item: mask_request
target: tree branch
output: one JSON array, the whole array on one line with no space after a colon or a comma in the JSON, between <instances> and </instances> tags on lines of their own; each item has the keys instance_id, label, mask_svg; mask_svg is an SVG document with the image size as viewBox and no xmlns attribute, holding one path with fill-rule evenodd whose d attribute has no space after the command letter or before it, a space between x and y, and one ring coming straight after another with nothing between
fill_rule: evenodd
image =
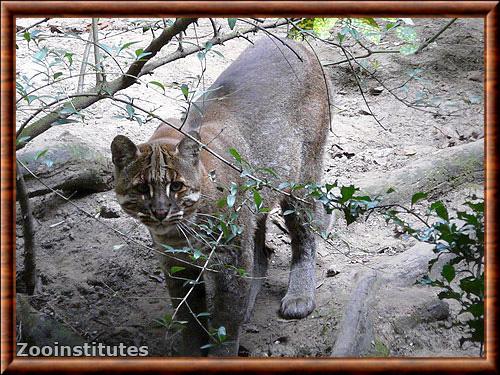
<instances>
[{"instance_id":1,"label":"tree branch","mask_svg":"<svg viewBox=\"0 0 500 375\"><path fill-rule=\"evenodd\" d=\"M104 95L96 95L97 88L93 88L70 102L75 110L79 111L88 107L109 95L113 95L117 92L126 88L137 82L137 78L150 73L155 69L168 63L205 49L203 46L190 46L185 48L181 51L178 50L163 58L153 61L151 60L163 46L169 42L173 37L186 29L196 19L177 19L173 25L169 28L164 30L160 36L151 42L149 46L143 51L148 52L152 52L156 50L155 54L148 55L132 64L127 71L120 77L106 84ZM28 137L16 145L16 150L22 149L28 142L51 128L52 125L55 121L69 117L72 114L61 114L60 111L64 106L57 109L36 121L31 125L26 127L18 134L18 138ZM280 20L258 26L251 26L239 29L225 35L220 35L209 40L212 45L220 45L229 40L241 37L246 34L260 30L273 28L287 24L288 20Z\"/></svg>"},{"instance_id":2,"label":"tree branch","mask_svg":"<svg viewBox=\"0 0 500 375\"><path fill-rule=\"evenodd\" d=\"M286 25L288 21L286 20L281 20L259 26L254 25L239 29L224 35L220 35L209 40L206 42L215 45L222 45L227 41L237 38L242 37L243 34L247 34L252 32L256 32L260 29L266 29L275 28L279 26ZM155 69L166 64L192 54L203 50L205 46L194 46L192 45L185 48L181 51L177 51L169 55L154 61L149 61L140 72L139 77L143 75L148 74Z\"/></svg>"},{"instance_id":3,"label":"tree branch","mask_svg":"<svg viewBox=\"0 0 500 375\"><path fill-rule=\"evenodd\" d=\"M33 295L36 290L37 279L36 264L36 243L34 237L34 229L32 211L23 175L20 171L19 166L16 167L16 193L20 206L23 226L24 246L24 268L22 276L26 289L26 293L29 295Z\"/></svg>"},{"instance_id":4,"label":"tree branch","mask_svg":"<svg viewBox=\"0 0 500 375\"><path fill-rule=\"evenodd\" d=\"M129 68L125 74L106 85L104 89L107 94L111 95L134 84L137 80L138 75L146 63L148 61L155 56L162 47L169 43L172 38L179 33L187 29L188 26L196 20L191 18L183 19L176 19L176 20L170 28L164 30L160 36L152 41L144 51L147 55L131 64ZM16 150L23 148L29 140L33 139L49 129L55 121L69 117L72 114L61 114L60 111L65 107L62 106L37 121L30 126L25 128L19 135L19 138L24 137L29 137L16 145ZM70 102L75 110L79 111L88 107L103 98L105 96L95 95L97 88L94 88L89 91L89 96L84 95Z\"/></svg>"},{"instance_id":5,"label":"tree branch","mask_svg":"<svg viewBox=\"0 0 500 375\"><path fill-rule=\"evenodd\" d=\"M442 28L432 37L425 41L418 49L415 53L416 54L420 53L422 50L426 48L429 44L433 42L447 29L458 19L456 18L454 18L450 21Z\"/></svg>"}]
</instances>

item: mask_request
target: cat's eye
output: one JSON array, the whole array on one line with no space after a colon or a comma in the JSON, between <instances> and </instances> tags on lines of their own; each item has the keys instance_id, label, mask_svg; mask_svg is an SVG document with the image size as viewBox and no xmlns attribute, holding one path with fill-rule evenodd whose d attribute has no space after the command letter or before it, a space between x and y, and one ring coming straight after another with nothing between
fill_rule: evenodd
<instances>
[{"instance_id":1,"label":"cat's eye","mask_svg":"<svg viewBox=\"0 0 500 375\"><path fill-rule=\"evenodd\" d=\"M148 184L142 183L136 186L137 191L143 194L145 194L149 192L149 188Z\"/></svg>"},{"instance_id":2,"label":"cat's eye","mask_svg":"<svg viewBox=\"0 0 500 375\"><path fill-rule=\"evenodd\" d=\"M170 183L170 189L172 192L176 192L182 189L183 185L183 183L179 181L174 181Z\"/></svg>"}]
</instances>

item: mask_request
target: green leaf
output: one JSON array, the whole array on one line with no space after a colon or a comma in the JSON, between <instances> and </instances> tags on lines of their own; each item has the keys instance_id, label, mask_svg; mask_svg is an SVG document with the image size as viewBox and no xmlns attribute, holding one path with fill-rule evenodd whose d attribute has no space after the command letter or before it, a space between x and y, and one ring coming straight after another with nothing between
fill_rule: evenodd
<instances>
[{"instance_id":1,"label":"green leaf","mask_svg":"<svg viewBox=\"0 0 500 375\"><path fill-rule=\"evenodd\" d=\"M76 110L71 102L68 102L64 104L62 109L60 110L60 114L67 115L78 113L78 111Z\"/></svg>"},{"instance_id":2,"label":"green leaf","mask_svg":"<svg viewBox=\"0 0 500 375\"><path fill-rule=\"evenodd\" d=\"M438 298L441 299L454 299L458 301L462 300L461 299L461 297L460 293L453 291L449 290L451 291L443 291L439 293L438 294Z\"/></svg>"},{"instance_id":3,"label":"green leaf","mask_svg":"<svg viewBox=\"0 0 500 375\"><path fill-rule=\"evenodd\" d=\"M174 274L181 271L185 270L185 267L179 266L172 266L170 269L170 274Z\"/></svg>"},{"instance_id":4,"label":"green leaf","mask_svg":"<svg viewBox=\"0 0 500 375\"><path fill-rule=\"evenodd\" d=\"M45 149L41 151L36 154L35 159L36 160L37 160L45 155L48 151L48 149Z\"/></svg>"},{"instance_id":5,"label":"green leaf","mask_svg":"<svg viewBox=\"0 0 500 375\"><path fill-rule=\"evenodd\" d=\"M226 206L227 202L227 198L222 198L217 201L217 206L220 208L224 208Z\"/></svg>"},{"instance_id":6,"label":"green leaf","mask_svg":"<svg viewBox=\"0 0 500 375\"><path fill-rule=\"evenodd\" d=\"M232 182L231 181L230 191L231 195L236 195L238 190L238 185L236 183Z\"/></svg>"},{"instance_id":7,"label":"green leaf","mask_svg":"<svg viewBox=\"0 0 500 375\"><path fill-rule=\"evenodd\" d=\"M253 193L253 197L255 205L258 211L260 209L262 205L262 198L258 191L256 190L254 190Z\"/></svg>"},{"instance_id":8,"label":"green leaf","mask_svg":"<svg viewBox=\"0 0 500 375\"><path fill-rule=\"evenodd\" d=\"M227 205L229 208L233 207L236 199L236 196L234 195L228 195L227 198Z\"/></svg>"},{"instance_id":9,"label":"green leaf","mask_svg":"<svg viewBox=\"0 0 500 375\"><path fill-rule=\"evenodd\" d=\"M24 97L28 103L29 104L31 104L34 100L38 99L38 96L34 95L28 95Z\"/></svg>"},{"instance_id":10,"label":"green leaf","mask_svg":"<svg viewBox=\"0 0 500 375\"><path fill-rule=\"evenodd\" d=\"M242 162L242 160L241 156L235 148L231 148L230 147L229 152L233 157L234 159L240 163Z\"/></svg>"},{"instance_id":11,"label":"green leaf","mask_svg":"<svg viewBox=\"0 0 500 375\"><path fill-rule=\"evenodd\" d=\"M53 79L55 80L59 77L63 75L63 73L61 72L57 72L53 74Z\"/></svg>"},{"instance_id":12,"label":"green leaf","mask_svg":"<svg viewBox=\"0 0 500 375\"><path fill-rule=\"evenodd\" d=\"M224 326L220 326L217 331L217 335L220 342L223 342L226 338L226 330Z\"/></svg>"},{"instance_id":13,"label":"green leaf","mask_svg":"<svg viewBox=\"0 0 500 375\"><path fill-rule=\"evenodd\" d=\"M32 41L31 40L31 35L27 30L23 35L24 39L28 42Z\"/></svg>"},{"instance_id":14,"label":"green leaf","mask_svg":"<svg viewBox=\"0 0 500 375\"><path fill-rule=\"evenodd\" d=\"M236 18L229 18L227 19L228 23L228 24L231 30L233 30L236 24L237 20Z\"/></svg>"},{"instance_id":15,"label":"green leaf","mask_svg":"<svg viewBox=\"0 0 500 375\"><path fill-rule=\"evenodd\" d=\"M165 94L165 87L161 82L157 81L150 81L148 84L154 85L162 89L162 90Z\"/></svg>"},{"instance_id":16,"label":"green leaf","mask_svg":"<svg viewBox=\"0 0 500 375\"><path fill-rule=\"evenodd\" d=\"M277 173L271 168L260 168L259 170L263 171L271 175L276 178L279 177Z\"/></svg>"},{"instance_id":17,"label":"green leaf","mask_svg":"<svg viewBox=\"0 0 500 375\"><path fill-rule=\"evenodd\" d=\"M466 278L461 279L459 284L461 289L465 292L473 294L481 298L484 293L484 278L466 277ZM483 276L484 277L484 273Z\"/></svg>"},{"instance_id":18,"label":"green leaf","mask_svg":"<svg viewBox=\"0 0 500 375\"><path fill-rule=\"evenodd\" d=\"M201 51L197 53L197 58L202 62L203 62L205 58L205 54L206 55L204 51Z\"/></svg>"},{"instance_id":19,"label":"green leaf","mask_svg":"<svg viewBox=\"0 0 500 375\"><path fill-rule=\"evenodd\" d=\"M152 52L146 52L141 48L136 50L135 49L136 60L141 60L143 58L152 54Z\"/></svg>"},{"instance_id":20,"label":"green leaf","mask_svg":"<svg viewBox=\"0 0 500 375\"><path fill-rule=\"evenodd\" d=\"M354 194L358 189L356 189L354 185L350 185L348 186L342 186L341 189L341 196L340 203L344 203L351 199Z\"/></svg>"},{"instance_id":21,"label":"green leaf","mask_svg":"<svg viewBox=\"0 0 500 375\"><path fill-rule=\"evenodd\" d=\"M126 106L126 110L129 117L129 118L133 118L134 114L135 114L135 110L133 106L131 104L127 103Z\"/></svg>"},{"instance_id":22,"label":"green leaf","mask_svg":"<svg viewBox=\"0 0 500 375\"><path fill-rule=\"evenodd\" d=\"M414 194L411 199L411 204L412 206L418 202L419 201L423 199L427 198L428 194L423 192L418 192Z\"/></svg>"},{"instance_id":23,"label":"green leaf","mask_svg":"<svg viewBox=\"0 0 500 375\"><path fill-rule=\"evenodd\" d=\"M188 85L184 84L183 83L180 87L182 93L186 100L188 99L189 92L189 88Z\"/></svg>"},{"instance_id":24,"label":"green leaf","mask_svg":"<svg viewBox=\"0 0 500 375\"><path fill-rule=\"evenodd\" d=\"M330 31L335 25L338 20L338 18L315 18L314 21L313 25L313 29L314 33L318 35L321 38L325 38L329 37L330 33Z\"/></svg>"},{"instance_id":25,"label":"green leaf","mask_svg":"<svg viewBox=\"0 0 500 375\"><path fill-rule=\"evenodd\" d=\"M119 48L118 53L119 53L123 50L134 44L139 43L139 41L130 41L132 42L128 42L124 44Z\"/></svg>"},{"instance_id":26,"label":"green leaf","mask_svg":"<svg viewBox=\"0 0 500 375\"><path fill-rule=\"evenodd\" d=\"M71 66L73 62L73 57L74 53L68 52L67 52L64 54L64 58L67 58L70 65Z\"/></svg>"},{"instance_id":27,"label":"green leaf","mask_svg":"<svg viewBox=\"0 0 500 375\"><path fill-rule=\"evenodd\" d=\"M484 213L484 201L482 202L477 203L471 202L467 201L469 202L465 202L465 206L466 205L471 208L474 212L479 213Z\"/></svg>"},{"instance_id":28,"label":"green leaf","mask_svg":"<svg viewBox=\"0 0 500 375\"><path fill-rule=\"evenodd\" d=\"M449 283L455 278L456 272L455 274L455 269L452 265L448 264L446 264L443 268L441 274L448 282Z\"/></svg>"},{"instance_id":29,"label":"green leaf","mask_svg":"<svg viewBox=\"0 0 500 375\"><path fill-rule=\"evenodd\" d=\"M62 118L53 123L53 125L61 125L71 123L78 123L79 121L74 119Z\"/></svg>"},{"instance_id":30,"label":"green leaf","mask_svg":"<svg viewBox=\"0 0 500 375\"><path fill-rule=\"evenodd\" d=\"M33 57L36 60L41 61L45 59L48 53L48 51L47 47L44 47L38 51Z\"/></svg>"},{"instance_id":31,"label":"green leaf","mask_svg":"<svg viewBox=\"0 0 500 375\"><path fill-rule=\"evenodd\" d=\"M480 317L484 315L484 304L483 302L479 302L473 304L466 309L466 311L471 313L474 317Z\"/></svg>"},{"instance_id":32,"label":"green leaf","mask_svg":"<svg viewBox=\"0 0 500 375\"><path fill-rule=\"evenodd\" d=\"M393 187L390 187L386 192L386 194L389 194L396 191L395 190Z\"/></svg>"},{"instance_id":33,"label":"green leaf","mask_svg":"<svg viewBox=\"0 0 500 375\"><path fill-rule=\"evenodd\" d=\"M360 21L361 22L366 24L370 26L378 29L380 28L378 24L375 20L374 18L361 18Z\"/></svg>"},{"instance_id":34,"label":"green leaf","mask_svg":"<svg viewBox=\"0 0 500 375\"><path fill-rule=\"evenodd\" d=\"M417 40L417 36L416 31L413 27L403 26L396 29L396 33L397 37L401 39L403 41L409 43L413 43Z\"/></svg>"},{"instance_id":35,"label":"green leaf","mask_svg":"<svg viewBox=\"0 0 500 375\"><path fill-rule=\"evenodd\" d=\"M27 142L31 137L29 136L22 136L24 137L20 137L16 139L16 146Z\"/></svg>"},{"instance_id":36,"label":"green leaf","mask_svg":"<svg viewBox=\"0 0 500 375\"><path fill-rule=\"evenodd\" d=\"M436 212L437 216L446 221L450 221L449 220L448 212L444 204L440 201L435 201L437 202L432 203L430 207L431 210Z\"/></svg>"}]
</instances>

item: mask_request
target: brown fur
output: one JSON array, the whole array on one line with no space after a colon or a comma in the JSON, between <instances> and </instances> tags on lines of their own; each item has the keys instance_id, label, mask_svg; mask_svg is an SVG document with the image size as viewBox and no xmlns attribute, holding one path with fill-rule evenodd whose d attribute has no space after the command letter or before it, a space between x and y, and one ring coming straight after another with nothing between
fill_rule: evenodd
<instances>
[{"instance_id":1,"label":"brown fur","mask_svg":"<svg viewBox=\"0 0 500 375\"><path fill-rule=\"evenodd\" d=\"M321 179L323 148L328 127L328 102L325 78L314 54L301 44L287 41L303 60L299 60L295 54L276 40L262 39L248 49L231 65L221 75L197 104L202 113L192 108L183 130L200 139L218 153L229 158L228 149L234 146L246 160L257 166L272 168L281 177L272 181L317 182ZM188 246L188 241L169 220L198 220L200 213L211 214L217 212L216 201L228 195L227 188L233 182L240 184L242 180L238 173L229 168L205 151L199 152L197 143L181 136L177 131L166 126L160 126L147 143L137 146L125 137L119 135L112 143L113 159L116 165L117 195L124 209L133 216L140 212L145 216L138 217L148 226L155 243L162 250L161 243L176 247ZM210 307L210 326L216 328L224 326L227 333L227 343L210 349L210 355L237 355L241 323L250 315L262 278L266 276L267 258L264 250L266 214L255 215L244 205L239 213L239 224L244 231L232 247L217 249L218 262L245 269L252 277L240 277L234 270L222 267L216 272L204 272L204 283L196 286L186 302L195 313L206 312ZM280 314L286 318L302 318L314 310L314 290L315 238L307 228L303 214L292 214L285 217L292 239L292 261L288 290L281 303ZM209 342L207 337L186 306L181 306L177 320L188 320L178 352L183 355L203 355L200 347ZM296 203L268 189L262 189L261 193L267 208L279 203L284 210L297 208ZM167 277L167 284L174 306L183 298L189 289L182 280ZM144 180L151 185L149 199L140 200L134 186ZM169 191L172 181L183 181L183 190L176 196L165 194L164 190ZM178 275L195 280L200 270L195 267L188 267ZM164 256L162 263L165 272L175 265L184 265ZM165 172L145 173L152 164L161 166ZM194 202L183 202L186 196L195 198L198 191L202 195ZM216 182L209 178L209 172L215 172ZM157 218L167 214L164 222L158 222ZM217 186L227 187L224 193L218 190ZM208 326L208 322L202 318L202 323ZM214 297L207 302L207 295Z\"/></svg>"}]
</instances>

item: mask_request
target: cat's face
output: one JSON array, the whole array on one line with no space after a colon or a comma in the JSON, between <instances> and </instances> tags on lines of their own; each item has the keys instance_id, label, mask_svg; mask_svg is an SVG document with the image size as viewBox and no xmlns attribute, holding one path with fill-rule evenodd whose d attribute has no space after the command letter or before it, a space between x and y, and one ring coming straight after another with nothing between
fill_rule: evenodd
<instances>
[{"instance_id":1,"label":"cat's face","mask_svg":"<svg viewBox=\"0 0 500 375\"><path fill-rule=\"evenodd\" d=\"M156 234L160 235L169 233L180 222L192 216L195 212L201 197L201 176L199 162L199 148L197 143L186 137L176 145L157 143L147 143L137 146L125 136L119 135L113 141L111 147L115 172L116 185L115 190L118 201L126 213L138 219ZM199 135L193 131L192 136L199 139Z\"/></svg>"}]
</instances>

